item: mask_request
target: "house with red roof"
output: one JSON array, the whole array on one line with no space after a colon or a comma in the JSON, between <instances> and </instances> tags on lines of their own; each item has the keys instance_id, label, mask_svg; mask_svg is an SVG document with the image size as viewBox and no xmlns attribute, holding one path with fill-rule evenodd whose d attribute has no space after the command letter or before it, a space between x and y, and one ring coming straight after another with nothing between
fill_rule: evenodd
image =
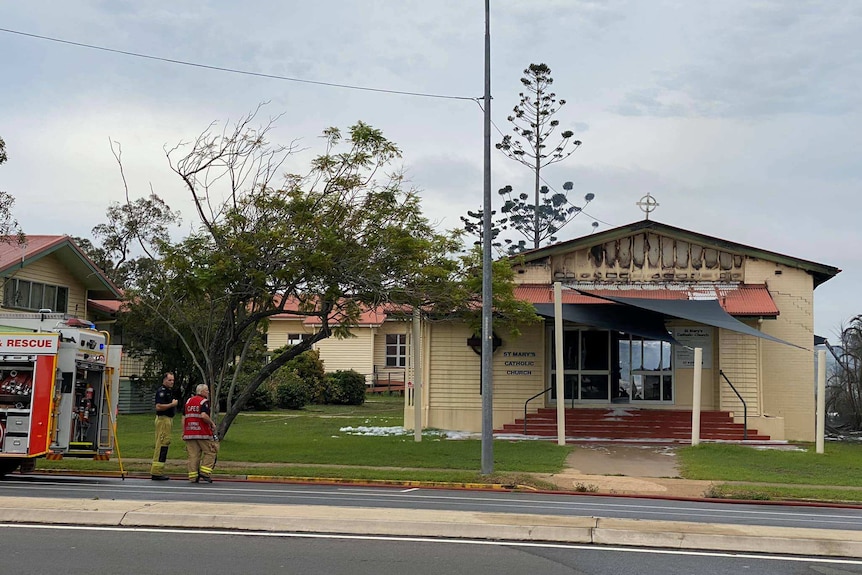
<instances>
[{"instance_id":1,"label":"house with red roof","mask_svg":"<svg viewBox=\"0 0 862 575\"><path fill-rule=\"evenodd\" d=\"M22 243L14 236L0 238L0 276L3 282L3 296L0 312L35 312L49 310L92 322L96 328L112 334L112 343L122 343L119 334L115 334L113 329L121 304L122 292L68 235L27 235ZM121 358L120 373L119 408L122 413L144 413L152 410L152 385L139 378L143 370L143 360L125 355Z\"/></svg>"},{"instance_id":2,"label":"house with red roof","mask_svg":"<svg viewBox=\"0 0 862 575\"><path fill-rule=\"evenodd\" d=\"M396 314L383 305L372 309L363 309L356 323L350 330L351 337L345 338L332 337L316 342L312 347L319 352L326 371L354 370L366 376L369 387L382 389L393 388L402 389L407 376L408 360L407 356L409 323L403 321L403 314ZM318 331L321 326L319 317L295 313L300 306L296 301L285 302L285 309L292 310L270 317L267 334L267 349L274 350L287 345L295 345ZM330 325L338 325L340 320L336 312L330 319Z\"/></svg>"},{"instance_id":3,"label":"house with red roof","mask_svg":"<svg viewBox=\"0 0 862 575\"><path fill-rule=\"evenodd\" d=\"M14 235L0 239L0 275L3 285L2 311L33 312L48 310L91 321L97 320L98 310L90 304L90 300L120 300L121 292L95 263L66 235L28 235L22 243Z\"/></svg>"},{"instance_id":4,"label":"house with red roof","mask_svg":"<svg viewBox=\"0 0 862 575\"><path fill-rule=\"evenodd\" d=\"M664 439L681 441L691 437L695 348L701 348L701 437L706 440L813 440L815 436L814 355L814 289L839 273L840 269L647 220L522 253L515 262L517 296L533 304L542 322L524 327L518 337L496 332L493 362L493 426L496 432L557 435L556 406L563 401L568 439ZM422 327L421 374L421 427L481 432L483 404L480 392L480 360L474 336L466 325L450 322L428 322ZM556 338L562 339L563 397L557 396ZM557 333L554 284L560 282L562 330ZM414 407L405 405L405 427L414 427Z\"/></svg>"}]
</instances>

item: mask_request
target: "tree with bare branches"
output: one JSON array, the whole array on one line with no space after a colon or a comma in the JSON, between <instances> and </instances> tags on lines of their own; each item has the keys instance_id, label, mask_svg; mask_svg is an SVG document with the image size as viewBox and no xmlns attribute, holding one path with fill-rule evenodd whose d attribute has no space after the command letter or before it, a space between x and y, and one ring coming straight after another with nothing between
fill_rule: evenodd
<instances>
[{"instance_id":1,"label":"tree with bare branches","mask_svg":"<svg viewBox=\"0 0 862 575\"><path fill-rule=\"evenodd\" d=\"M839 345L826 344L835 361L834 366L829 375L826 401L830 427L835 432L862 432L862 315L856 315L841 331Z\"/></svg>"},{"instance_id":2,"label":"tree with bare branches","mask_svg":"<svg viewBox=\"0 0 862 575\"><path fill-rule=\"evenodd\" d=\"M385 303L411 304L422 301L419 292L448 281L456 265L447 255L457 249L456 237L436 232L421 213L417 194L404 188L401 173L390 170L401 151L378 130L360 121L345 132L333 127L322 133L326 151L313 160L305 175L281 174L286 159L297 147L272 145L267 139L275 120L256 126L256 111L220 131L214 123L194 140L165 150L169 165L183 183L194 204L199 225L196 231L179 242L158 242L158 265L139 275L128 293L128 304L159 320L189 354L197 377L211 386L212 405L224 405L217 429L222 438L257 388L285 363L326 337L347 336L363 310ZM269 318L286 310L313 318L318 330L301 344L279 351L255 374L243 374L243 364L264 332Z\"/></svg>"}]
</instances>

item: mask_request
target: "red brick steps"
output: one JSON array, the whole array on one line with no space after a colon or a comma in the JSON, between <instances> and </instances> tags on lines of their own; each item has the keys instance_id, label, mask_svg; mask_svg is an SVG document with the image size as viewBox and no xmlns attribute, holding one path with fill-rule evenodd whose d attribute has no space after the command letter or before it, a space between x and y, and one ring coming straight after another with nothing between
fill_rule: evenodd
<instances>
[{"instance_id":1,"label":"red brick steps","mask_svg":"<svg viewBox=\"0 0 862 575\"><path fill-rule=\"evenodd\" d=\"M685 442L691 440L691 410L669 410L643 409L628 407L566 409L566 437L570 440L589 439L612 440ZM729 412L719 411L702 411L700 439L708 440L743 442L744 424L734 422ZM557 437L556 408L542 408L527 417L526 436ZM494 431L499 434L524 434L524 419L518 419L513 423L504 425L502 429ZM769 441L770 437L749 428L745 441Z\"/></svg>"}]
</instances>

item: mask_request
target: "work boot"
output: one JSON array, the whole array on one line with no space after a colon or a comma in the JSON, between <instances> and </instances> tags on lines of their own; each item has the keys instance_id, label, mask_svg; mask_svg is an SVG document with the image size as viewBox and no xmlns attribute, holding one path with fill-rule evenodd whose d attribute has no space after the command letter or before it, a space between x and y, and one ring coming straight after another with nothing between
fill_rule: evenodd
<instances>
[{"instance_id":1,"label":"work boot","mask_svg":"<svg viewBox=\"0 0 862 575\"><path fill-rule=\"evenodd\" d=\"M200 483L204 483L211 484L213 481L211 477L208 475L202 474L200 475L199 476L199 481Z\"/></svg>"},{"instance_id":2,"label":"work boot","mask_svg":"<svg viewBox=\"0 0 862 575\"><path fill-rule=\"evenodd\" d=\"M151 480L158 481L162 481L169 480L169 477L165 475L151 475Z\"/></svg>"}]
</instances>

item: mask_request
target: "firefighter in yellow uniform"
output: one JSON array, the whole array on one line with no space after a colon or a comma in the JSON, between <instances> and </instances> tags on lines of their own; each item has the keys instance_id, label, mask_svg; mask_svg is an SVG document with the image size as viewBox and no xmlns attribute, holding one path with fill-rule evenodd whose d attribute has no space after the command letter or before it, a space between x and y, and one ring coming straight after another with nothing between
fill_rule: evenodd
<instances>
[{"instance_id":1,"label":"firefighter in yellow uniform","mask_svg":"<svg viewBox=\"0 0 862 575\"><path fill-rule=\"evenodd\" d=\"M162 384L156 392L154 400L156 414L155 425L155 446L153 460L151 468L151 479L156 480L165 480L169 479L165 472L165 468L169 446L171 441L172 424L178 402L173 396L174 374L168 371L164 376Z\"/></svg>"},{"instance_id":2,"label":"firefighter in yellow uniform","mask_svg":"<svg viewBox=\"0 0 862 575\"><path fill-rule=\"evenodd\" d=\"M183 431L183 440L185 441L188 453L188 478L191 483L212 483L212 474L216 459L219 445L215 437L215 422L210 418L209 389L206 384L199 384L196 388L196 395L188 399L184 408Z\"/></svg>"}]
</instances>

